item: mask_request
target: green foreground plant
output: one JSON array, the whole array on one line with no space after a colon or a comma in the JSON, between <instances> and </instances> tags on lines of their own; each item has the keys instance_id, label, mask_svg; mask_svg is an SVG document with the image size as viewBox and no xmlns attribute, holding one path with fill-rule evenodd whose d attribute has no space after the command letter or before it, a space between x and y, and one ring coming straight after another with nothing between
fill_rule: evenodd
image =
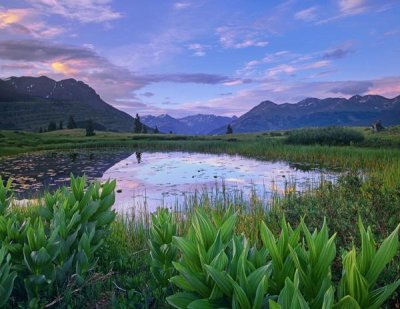
<instances>
[{"instance_id":1,"label":"green foreground plant","mask_svg":"<svg viewBox=\"0 0 400 309\"><path fill-rule=\"evenodd\" d=\"M7 303L10 295L13 303L25 303L32 307L42 307L46 301L57 296L57 291L73 286L78 287L83 285L85 279L92 270L96 263L95 252L102 245L116 214L111 208L115 200L115 181L105 183L101 186L97 181L87 187L85 178L75 178L71 176L71 192L64 187L52 194L47 193L35 219L24 217L20 218L11 207L12 195L10 188L11 180L5 186L0 177L0 298L3 305Z\"/></svg>"},{"instance_id":2,"label":"green foreground plant","mask_svg":"<svg viewBox=\"0 0 400 309\"><path fill-rule=\"evenodd\" d=\"M264 308L268 303L270 308L379 308L393 293L400 286L400 279L382 287L377 287L377 281L382 272L398 252L399 244L398 236L399 226L377 248L370 228L366 230L360 219L358 224L362 242L360 250L353 247L350 251L345 251L342 257L342 278L338 284L332 280L331 268L336 256L335 234L330 237L326 221L322 226L321 230L311 233L303 220L295 230L282 218L280 235L277 239L263 221L260 230L262 244L251 244L245 236L235 234L235 227L238 214L230 209L223 213L214 210L208 212L201 208L195 210L190 227L185 236L174 236L171 244L180 250L180 257L172 262L177 274L169 279L180 291L166 298L169 304L177 308ZM164 218L169 218L167 212L164 211L155 216L154 224L158 226L160 221L172 223ZM175 229L166 227L171 231Z\"/></svg>"}]
</instances>

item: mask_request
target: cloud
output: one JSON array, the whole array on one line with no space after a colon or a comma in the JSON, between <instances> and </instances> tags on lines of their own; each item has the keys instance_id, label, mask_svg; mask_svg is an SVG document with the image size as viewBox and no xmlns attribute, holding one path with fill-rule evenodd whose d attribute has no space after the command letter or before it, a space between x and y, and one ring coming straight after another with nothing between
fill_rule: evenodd
<instances>
[{"instance_id":1,"label":"cloud","mask_svg":"<svg viewBox=\"0 0 400 309\"><path fill-rule=\"evenodd\" d=\"M299 70L295 67L291 65L286 64L282 64L271 68L267 70L267 76L270 77L274 77L283 73L289 75L291 75L295 73L295 72Z\"/></svg>"},{"instance_id":2,"label":"cloud","mask_svg":"<svg viewBox=\"0 0 400 309\"><path fill-rule=\"evenodd\" d=\"M205 50L209 47L208 46L196 43L197 44L191 44L188 46L188 50L193 51L193 55L196 56L201 57L206 55L206 54Z\"/></svg>"},{"instance_id":3,"label":"cloud","mask_svg":"<svg viewBox=\"0 0 400 309\"><path fill-rule=\"evenodd\" d=\"M174 9L177 10L181 10L191 7L192 4L188 2L175 2L174 5Z\"/></svg>"},{"instance_id":4,"label":"cloud","mask_svg":"<svg viewBox=\"0 0 400 309\"><path fill-rule=\"evenodd\" d=\"M296 12L294 16L295 16L295 19L300 20L307 22L313 21L317 19L317 13L316 15L317 8L315 7L312 7Z\"/></svg>"},{"instance_id":5,"label":"cloud","mask_svg":"<svg viewBox=\"0 0 400 309\"><path fill-rule=\"evenodd\" d=\"M326 50L322 53L322 58L325 59L331 60L332 59L339 59L347 57L349 55L354 52L353 46L355 42L347 41L340 45Z\"/></svg>"},{"instance_id":6,"label":"cloud","mask_svg":"<svg viewBox=\"0 0 400 309\"><path fill-rule=\"evenodd\" d=\"M386 0L377 1L367 0L336 0L336 5L337 9L335 13L327 17L316 22L317 25L332 22L342 18L353 16L365 13L370 12L380 13L388 10L397 5L396 1Z\"/></svg>"},{"instance_id":7,"label":"cloud","mask_svg":"<svg viewBox=\"0 0 400 309\"><path fill-rule=\"evenodd\" d=\"M59 62L54 62L50 64L55 73L61 73L67 76L75 75L78 71L70 66L70 65L65 63Z\"/></svg>"},{"instance_id":8,"label":"cloud","mask_svg":"<svg viewBox=\"0 0 400 309\"><path fill-rule=\"evenodd\" d=\"M228 48L239 49L250 47L264 47L268 45L268 41L262 38L261 34L254 30L250 30L239 27L225 26L217 28L216 32L219 37L219 41L224 48Z\"/></svg>"},{"instance_id":9,"label":"cloud","mask_svg":"<svg viewBox=\"0 0 400 309\"><path fill-rule=\"evenodd\" d=\"M0 42L0 58L10 60L20 60L29 62L38 61L45 61L53 59L61 59L65 60L76 59L95 59L99 60L101 58L92 50L87 48L68 45L60 44L55 44L38 40L6 40Z\"/></svg>"},{"instance_id":10,"label":"cloud","mask_svg":"<svg viewBox=\"0 0 400 309\"><path fill-rule=\"evenodd\" d=\"M4 9L0 7L0 30L5 30L13 34L32 36L36 38L51 38L64 33L66 29L59 27L50 26L41 20L40 17L41 14L37 10L29 8L17 9Z\"/></svg>"},{"instance_id":11,"label":"cloud","mask_svg":"<svg viewBox=\"0 0 400 309\"><path fill-rule=\"evenodd\" d=\"M223 75L214 74L198 73L175 73L173 74L153 74L141 75L140 78L143 81L147 83L167 82L184 83L208 84L212 85L219 84L236 83L239 84L249 82L249 80L245 80L239 79L234 78Z\"/></svg>"},{"instance_id":12,"label":"cloud","mask_svg":"<svg viewBox=\"0 0 400 309\"><path fill-rule=\"evenodd\" d=\"M352 15L361 13L367 10L366 0L339 0L338 3L339 8L342 13L348 15Z\"/></svg>"},{"instance_id":13,"label":"cloud","mask_svg":"<svg viewBox=\"0 0 400 309\"><path fill-rule=\"evenodd\" d=\"M365 93L373 86L373 82L369 81L348 81L340 83L339 83L334 87L330 90L330 92L339 94L348 95L364 94Z\"/></svg>"},{"instance_id":14,"label":"cloud","mask_svg":"<svg viewBox=\"0 0 400 309\"><path fill-rule=\"evenodd\" d=\"M0 66L3 70L29 70L37 68L34 65L30 64L16 63L12 63L14 64L5 64Z\"/></svg>"},{"instance_id":15,"label":"cloud","mask_svg":"<svg viewBox=\"0 0 400 309\"><path fill-rule=\"evenodd\" d=\"M145 97L149 97L147 98L152 97L155 95L155 94L151 92L147 92L140 94Z\"/></svg>"},{"instance_id":16,"label":"cloud","mask_svg":"<svg viewBox=\"0 0 400 309\"><path fill-rule=\"evenodd\" d=\"M98 55L93 49L87 47L58 44L36 40L5 40L0 42L0 61L6 61L2 66L7 66L18 65L22 62L33 66L29 72L30 75L47 75L55 79L69 78L72 77L83 81L93 87L108 102L121 105L120 98L132 100L135 104L139 102L134 93L136 91L148 85L155 83L169 82L176 83L189 83L213 85L220 85L228 83L249 83L249 78L244 80L223 75L200 73L143 74L136 74L122 66L118 66L112 63L107 59ZM145 97L151 97L150 93L146 93Z\"/></svg>"},{"instance_id":17,"label":"cloud","mask_svg":"<svg viewBox=\"0 0 400 309\"><path fill-rule=\"evenodd\" d=\"M300 65L290 64L281 64L271 68L267 70L267 77L269 78L273 78L281 74L292 75L297 72L309 70L314 70L326 67L330 65L330 61L328 60L321 60L315 62L299 64Z\"/></svg>"},{"instance_id":18,"label":"cloud","mask_svg":"<svg viewBox=\"0 0 400 309\"><path fill-rule=\"evenodd\" d=\"M36 0L27 0L33 6L45 14L51 14L60 15L68 19L75 20L84 23L97 23L108 22L122 17L121 13L113 10L111 6L112 0Z\"/></svg>"},{"instance_id":19,"label":"cloud","mask_svg":"<svg viewBox=\"0 0 400 309\"><path fill-rule=\"evenodd\" d=\"M338 59L346 57L347 55L351 53L351 50L342 48L337 48L326 51L323 55L323 58L328 59Z\"/></svg>"}]
</instances>

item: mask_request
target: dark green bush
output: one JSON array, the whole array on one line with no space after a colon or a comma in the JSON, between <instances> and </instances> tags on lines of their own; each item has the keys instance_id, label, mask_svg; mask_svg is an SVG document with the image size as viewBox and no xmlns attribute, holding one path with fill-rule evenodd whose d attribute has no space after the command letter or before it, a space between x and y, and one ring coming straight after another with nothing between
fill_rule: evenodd
<instances>
[{"instance_id":1,"label":"dark green bush","mask_svg":"<svg viewBox=\"0 0 400 309\"><path fill-rule=\"evenodd\" d=\"M314 145L312 144L329 145L342 146L356 144L362 142L364 139L364 135L360 132L350 128L340 127L333 127L317 128L309 128L301 129L290 131L286 140L287 143L291 144Z\"/></svg>"}]
</instances>

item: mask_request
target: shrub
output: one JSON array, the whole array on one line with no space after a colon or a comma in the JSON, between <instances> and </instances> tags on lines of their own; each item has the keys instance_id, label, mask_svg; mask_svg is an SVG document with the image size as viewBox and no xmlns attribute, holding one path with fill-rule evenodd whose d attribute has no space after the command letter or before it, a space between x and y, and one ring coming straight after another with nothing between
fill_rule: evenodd
<instances>
[{"instance_id":1,"label":"shrub","mask_svg":"<svg viewBox=\"0 0 400 309\"><path fill-rule=\"evenodd\" d=\"M286 142L290 144L296 144L311 145L315 144L326 145L335 145L339 146L350 145L362 142L364 139L364 135L360 132L350 128L340 127L326 127L324 128L309 128L294 130L289 132Z\"/></svg>"}]
</instances>

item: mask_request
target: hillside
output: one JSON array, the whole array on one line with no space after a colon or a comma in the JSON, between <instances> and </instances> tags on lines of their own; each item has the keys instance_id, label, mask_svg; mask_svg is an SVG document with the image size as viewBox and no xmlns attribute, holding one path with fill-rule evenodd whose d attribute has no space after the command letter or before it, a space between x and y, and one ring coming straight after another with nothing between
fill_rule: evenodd
<instances>
[{"instance_id":1,"label":"hillside","mask_svg":"<svg viewBox=\"0 0 400 309\"><path fill-rule=\"evenodd\" d=\"M44 76L39 77L12 77L5 80L0 80L0 106L2 113L0 120L0 129L5 129L35 131L39 130L40 127L47 128L49 122L54 120L57 124L62 120L65 127L71 114L79 126L84 126L88 119L92 119L96 128L113 131L122 131L127 132L133 130L133 118L129 115L115 108L103 101L96 91L86 84L81 81L70 79L56 81Z\"/></svg>"},{"instance_id":2,"label":"hillside","mask_svg":"<svg viewBox=\"0 0 400 309\"><path fill-rule=\"evenodd\" d=\"M233 132L238 133L252 132L307 127L313 127L334 125L347 126L368 126L373 122L380 119L384 125L400 124L400 96L390 99L376 95L371 95L361 96L357 95L348 99L342 98L329 98L325 99L309 98L294 104L279 104L269 101L265 101L256 106L236 120L232 122ZM225 133L226 128L222 126L211 133L220 134Z\"/></svg>"}]
</instances>

